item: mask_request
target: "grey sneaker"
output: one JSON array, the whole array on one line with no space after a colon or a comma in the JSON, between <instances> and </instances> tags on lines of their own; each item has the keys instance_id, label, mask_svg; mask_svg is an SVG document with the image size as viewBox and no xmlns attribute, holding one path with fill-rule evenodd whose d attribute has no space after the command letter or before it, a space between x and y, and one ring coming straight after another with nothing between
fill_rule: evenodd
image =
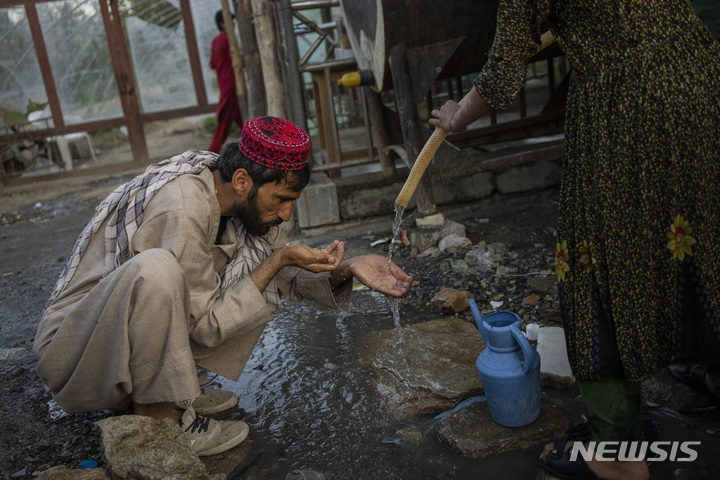
<instances>
[{"instance_id":1,"label":"grey sneaker","mask_svg":"<svg viewBox=\"0 0 720 480\"><path fill-rule=\"evenodd\" d=\"M227 410L237 405L238 401L238 397L232 392L206 387L201 387L201 394L191 402L188 400L176 402L175 407L183 410L192 405L196 413L203 415L208 415L213 414Z\"/></svg>"},{"instance_id":2,"label":"grey sneaker","mask_svg":"<svg viewBox=\"0 0 720 480\"><path fill-rule=\"evenodd\" d=\"M184 412L181 419L181 427L192 448L198 456L207 456L219 454L240 444L248 436L249 428L245 422L234 420L216 420L196 414L191 405Z\"/></svg>"}]
</instances>

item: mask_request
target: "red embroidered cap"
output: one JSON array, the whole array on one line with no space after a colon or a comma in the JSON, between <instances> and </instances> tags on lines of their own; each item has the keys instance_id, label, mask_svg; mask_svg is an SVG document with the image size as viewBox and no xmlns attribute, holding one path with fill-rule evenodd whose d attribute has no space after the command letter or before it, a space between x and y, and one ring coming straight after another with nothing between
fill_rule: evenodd
<instances>
[{"instance_id":1,"label":"red embroidered cap","mask_svg":"<svg viewBox=\"0 0 720 480\"><path fill-rule=\"evenodd\" d=\"M253 161L267 167L280 170L299 170L307 165L307 158L310 150L311 142L309 135L299 127L283 119L269 116L252 118L246 122L243 128L239 145L240 152Z\"/></svg>"}]
</instances>

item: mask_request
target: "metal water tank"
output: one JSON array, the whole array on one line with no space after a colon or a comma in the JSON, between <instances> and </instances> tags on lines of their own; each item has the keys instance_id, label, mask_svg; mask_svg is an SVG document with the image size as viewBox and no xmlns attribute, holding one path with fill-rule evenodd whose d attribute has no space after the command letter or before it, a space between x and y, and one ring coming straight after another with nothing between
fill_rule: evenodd
<instances>
[{"instance_id":1,"label":"metal water tank","mask_svg":"<svg viewBox=\"0 0 720 480\"><path fill-rule=\"evenodd\" d=\"M435 80L478 72L485 62L494 37L498 0L340 0L349 37L359 68L372 71L374 76L374 90L381 91L392 88L389 60L393 48L403 48L408 57L416 90L425 91Z\"/></svg>"}]
</instances>

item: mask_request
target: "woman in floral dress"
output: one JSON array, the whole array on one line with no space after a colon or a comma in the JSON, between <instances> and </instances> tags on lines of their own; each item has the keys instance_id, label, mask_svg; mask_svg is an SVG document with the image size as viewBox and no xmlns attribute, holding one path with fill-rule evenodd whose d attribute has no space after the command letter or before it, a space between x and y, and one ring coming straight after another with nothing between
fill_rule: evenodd
<instances>
[{"instance_id":1,"label":"woman in floral dress","mask_svg":"<svg viewBox=\"0 0 720 480\"><path fill-rule=\"evenodd\" d=\"M689 0L500 0L496 34L489 58L462 108L452 100L434 112L430 124L458 132L492 108L502 109L510 103L525 82L527 61L538 51L541 33L551 30L573 68L566 115L565 147L556 251L556 269L569 358L581 392L593 441L642 441L640 381L673 363L717 364L720 355L720 45L694 13ZM538 464L566 478L649 478L646 462L570 462L562 441L544 451ZM694 372L689 367L683 374L700 376L705 386L705 369ZM708 377L720 381L712 365Z\"/></svg>"}]
</instances>

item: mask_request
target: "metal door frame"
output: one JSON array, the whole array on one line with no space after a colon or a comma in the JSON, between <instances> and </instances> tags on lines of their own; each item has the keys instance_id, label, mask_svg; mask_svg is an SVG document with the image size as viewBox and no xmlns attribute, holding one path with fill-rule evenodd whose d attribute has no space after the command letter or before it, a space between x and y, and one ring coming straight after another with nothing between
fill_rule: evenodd
<instances>
[{"instance_id":1,"label":"metal door frame","mask_svg":"<svg viewBox=\"0 0 720 480\"><path fill-rule=\"evenodd\" d=\"M84 131L115 128L126 126L128 130L128 138L132 154L132 161L121 165L147 165L150 161L144 129L144 124L151 122L214 112L217 104L208 104L199 52L190 4L190 0L179 0L190 66L195 91L196 105L177 109L164 110L150 113L142 113L135 85L135 74L125 39L124 28L118 6L117 0L97 0L102 18L114 73L123 111L123 116L104 120L86 122L70 125L64 124L62 111L36 6L41 3L50 3L57 0L1 0L0 7L5 8L22 6L25 10L54 125L52 128L34 130L30 132L22 132L13 136L14 141L39 137L46 137ZM80 171L62 172L33 177L30 179L8 178L0 163L0 185L25 183L43 178L56 178L108 170L116 168L108 165L88 168ZM0 144L10 140L10 135L0 136Z\"/></svg>"}]
</instances>

